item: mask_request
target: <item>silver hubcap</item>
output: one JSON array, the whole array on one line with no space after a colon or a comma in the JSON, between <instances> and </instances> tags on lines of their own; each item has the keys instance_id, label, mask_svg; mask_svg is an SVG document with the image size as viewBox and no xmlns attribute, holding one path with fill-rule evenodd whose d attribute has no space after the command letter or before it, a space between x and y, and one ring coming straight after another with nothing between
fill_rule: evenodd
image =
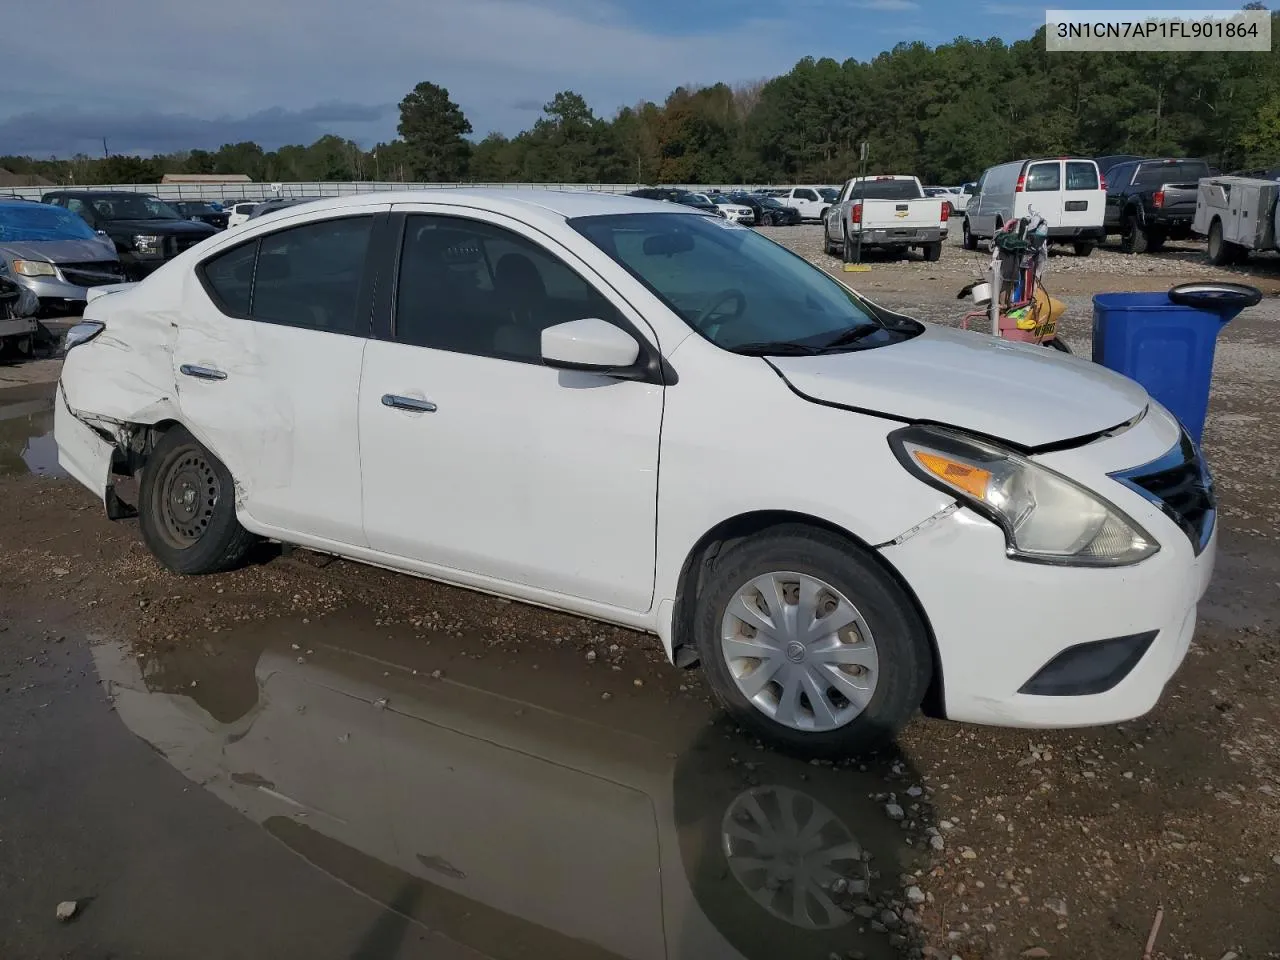
<instances>
[{"instance_id":1,"label":"silver hubcap","mask_svg":"<svg viewBox=\"0 0 1280 960\"><path fill-rule=\"evenodd\" d=\"M870 872L859 843L829 809L806 794L781 786L758 787L740 795L726 811L722 824L722 846L731 874L757 903L784 921L809 930L837 927L850 921L852 915L834 902L831 894L838 888L854 893L864 893Z\"/></svg>"},{"instance_id":2,"label":"silver hubcap","mask_svg":"<svg viewBox=\"0 0 1280 960\"><path fill-rule=\"evenodd\" d=\"M754 578L735 593L724 614L721 627L722 654L739 689L755 707L780 724L802 731L827 731L846 725L861 713L873 696L878 676L878 654L871 631L857 608L836 589L816 577L792 572L775 572Z\"/></svg>"}]
</instances>

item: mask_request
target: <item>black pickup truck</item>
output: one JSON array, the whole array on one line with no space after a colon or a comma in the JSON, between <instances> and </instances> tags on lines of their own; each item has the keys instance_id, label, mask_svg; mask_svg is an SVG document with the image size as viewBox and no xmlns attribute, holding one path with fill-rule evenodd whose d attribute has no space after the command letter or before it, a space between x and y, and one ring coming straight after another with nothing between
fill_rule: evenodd
<instances>
[{"instance_id":1,"label":"black pickup truck","mask_svg":"<svg viewBox=\"0 0 1280 960\"><path fill-rule=\"evenodd\" d=\"M123 191L62 190L44 193L41 202L61 206L78 214L92 227L113 240L128 280L138 281L180 253L218 232L213 226L185 218L170 206L154 196Z\"/></svg>"},{"instance_id":2,"label":"black pickup truck","mask_svg":"<svg viewBox=\"0 0 1280 960\"><path fill-rule=\"evenodd\" d=\"M1121 162L1110 168L1105 176L1107 182L1104 228L1108 234L1120 234L1122 250L1131 254L1159 250L1166 240L1181 240L1190 236L1197 200L1199 180L1212 174L1204 160L1176 158L1158 158Z\"/></svg>"}]
</instances>

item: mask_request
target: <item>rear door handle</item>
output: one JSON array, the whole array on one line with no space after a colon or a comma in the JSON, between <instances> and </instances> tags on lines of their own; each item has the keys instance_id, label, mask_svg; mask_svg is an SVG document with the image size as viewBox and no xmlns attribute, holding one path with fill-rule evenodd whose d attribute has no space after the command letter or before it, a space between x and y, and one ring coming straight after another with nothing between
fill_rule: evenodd
<instances>
[{"instance_id":1,"label":"rear door handle","mask_svg":"<svg viewBox=\"0 0 1280 960\"><path fill-rule=\"evenodd\" d=\"M437 408L436 404L426 400L392 394L384 394L381 399L382 404L388 407L416 412L436 412Z\"/></svg>"},{"instance_id":2,"label":"rear door handle","mask_svg":"<svg viewBox=\"0 0 1280 960\"><path fill-rule=\"evenodd\" d=\"M189 364L182 364L179 369L182 374L199 379L213 381L219 381L227 379L227 374L220 370L213 368Z\"/></svg>"}]
</instances>

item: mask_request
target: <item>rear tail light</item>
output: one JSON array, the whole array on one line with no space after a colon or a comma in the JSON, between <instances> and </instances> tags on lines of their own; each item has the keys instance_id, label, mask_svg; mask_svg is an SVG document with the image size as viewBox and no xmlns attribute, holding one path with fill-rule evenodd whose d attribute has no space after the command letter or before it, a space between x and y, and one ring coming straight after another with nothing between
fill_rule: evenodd
<instances>
[{"instance_id":1,"label":"rear tail light","mask_svg":"<svg viewBox=\"0 0 1280 960\"><path fill-rule=\"evenodd\" d=\"M1158 209L1164 207L1165 195L1164 190L1159 190L1154 193L1153 198L1153 205Z\"/></svg>"},{"instance_id":2,"label":"rear tail light","mask_svg":"<svg viewBox=\"0 0 1280 960\"><path fill-rule=\"evenodd\" d=\"M857 203L852 206L851 213L851 222L855 224L860 224L862 221L863 208L861 203Z\"/></svg>"},{"instance_id":3,"label":"rear tail light","mask_svg":"<svg viewBox=\"0 0 1280 960\"><path fill-rule=\"evenodd\" d=\"M949 218L949 203L944 201L941 206L941 222L947 222Z\"/></svg>"},{"instance_id":4,"label":"rear tail light","mask_svg":"<svg viewBox=\"0 0 1280 960\"><path fill-rule=\"evenodd\" d=\"M105 326L101 322L93 321L82 321L69 329L63 338L63 355L76 346L89 342L101 333Z\"/></svg>"},{"instance_id":5,"label":"rear tail light","mask_svg":"<svg viewBox=\"0 0 1280 960\"><path fill-rule=\"evenodd\" d=\"M1025 174L1020 174L1015 187L1015 192L1020 193L1025 192L1025 186L1026 178Z\"/></svg>"},{"instance_id":6,"label":"rear tail light","mask_svg":"<svg viewBox=\"0 0 1280 960\"><path fill-rule=\"evenodd\" d=\"M1107 183L1104 176L1100 174L1099 176L1100 188L1103 192L1107 190Z\"/></svg>"}]
</instances>

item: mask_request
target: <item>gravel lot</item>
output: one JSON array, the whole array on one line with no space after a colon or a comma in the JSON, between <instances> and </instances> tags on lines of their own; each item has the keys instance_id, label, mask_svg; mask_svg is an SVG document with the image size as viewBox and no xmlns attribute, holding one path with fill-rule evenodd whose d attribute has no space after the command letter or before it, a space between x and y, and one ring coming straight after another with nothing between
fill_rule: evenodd
<instances>
[{"instance_id":1,"label":"gravel lot","mask_svg":"<svg viewBox=\"0 0 1280 960\"><path fill-rule=\"evenodd\" d=\"M1275 373L1280 369L1280 257L1224 272L1203 264L1201 248L1187 243L1157 256L1131 257L1103 248L1090 257L1053 256L1045 285L1069 304L1064 333L1076 352L1088 356L1091 294L1109 290L1162 289L1184 280L1223 277L1260 285L1268 298L1228 327L1220 338L1206 447L1221 487L1223 528L1219 567L1192 651L1158 708L1141 720L1113 728L1046 732L996 730L920 720L905 731L897 758L831 770L884 813L864 831L900 835L905 851L896 866L879 865L885 885L872 903L859 903L847 951L793 954L821 959L870 955L854 928L906 956L965 960L1042 957L1139 960L1157 915L1161 919L1153 957L1182 960L1280 958L1280 659L1280 483L1280 422ZM692 731L717 721L698 674L668 668L652 638L303 552L262 560L230 574L185 581L160 570L141 547L134 522L108 523L87 493L64 479L27 474L17 453L53 426L46 411L23 408L0 423L0 501L7 505L0 536L0 691L18 691L27 660L6 650L4 637L22 633L44 650L63 634L110 636L133 645L142 664L187 649L213 663L243 631L340 620L346 633L394 634L427 647L437 669L479 685L514 688L533 701L606 724L643 729L677 753ZM965 308L954 295L985 259L950 244L939 262L873 260L871 273L842 276L888 306L930 320L955 323ZM820 250L820 227L763 230L813 262L839 270ZM742 744L767 769L771 754ZM30 716L43 709L36 690Z\"/></svg>"}]
</instances>

